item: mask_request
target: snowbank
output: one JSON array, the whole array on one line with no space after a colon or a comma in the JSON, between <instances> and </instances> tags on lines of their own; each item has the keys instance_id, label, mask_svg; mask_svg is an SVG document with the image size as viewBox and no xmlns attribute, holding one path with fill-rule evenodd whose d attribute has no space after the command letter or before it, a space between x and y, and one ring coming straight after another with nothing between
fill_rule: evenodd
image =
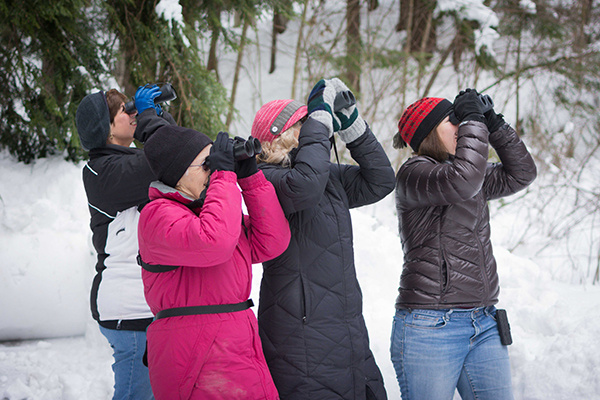
<instances>
[{"instance_id":1,"label":"snowbank","mask_svg":"<svg viewBox=\"0 0 600 400\"><path fill-rule=\"evenodd\" d=\"M3 151L0 156L0 273L0 340L46 338L84 334L85 322L89 313L88 288L95 260L91 239L86 198L81 177L81 165L65 162L61 156L40 160L31 165L16 162Z\"/></svg>"}]
</instances>

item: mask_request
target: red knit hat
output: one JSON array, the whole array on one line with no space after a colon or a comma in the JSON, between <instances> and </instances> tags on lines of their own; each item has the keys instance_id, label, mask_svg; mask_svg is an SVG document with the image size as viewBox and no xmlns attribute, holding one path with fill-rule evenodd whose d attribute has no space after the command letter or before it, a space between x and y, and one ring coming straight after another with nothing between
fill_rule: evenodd
<instances>
[{"instance_id":1,"label":"red knit hat","mask_svg":"<svg viewBox=\"0 0 600 400\"><path fill-rule=\"evenodd\" d=\"M260 108L255 117L251 130L251 135L263 142L271 142L281 134L307 115L307 106L297 101L288 99L286 100L275 100L267 103Z\"/></svg>"},{"instance_id":2,"label":"red knit hat","mask_svg":"<svg viewBox=\"0 0 600 400\"><path fill-rule=\"evenodd\" d=\"M449 100L442 98L437 98L427 97L419 100L410 105L404 112L399 120L398 127L399 131L394 138L394 147L398 148L405 147L408 143L416 153L421 143L425 138L453 109L453 105Z\"/></svg>"}]
</instances>

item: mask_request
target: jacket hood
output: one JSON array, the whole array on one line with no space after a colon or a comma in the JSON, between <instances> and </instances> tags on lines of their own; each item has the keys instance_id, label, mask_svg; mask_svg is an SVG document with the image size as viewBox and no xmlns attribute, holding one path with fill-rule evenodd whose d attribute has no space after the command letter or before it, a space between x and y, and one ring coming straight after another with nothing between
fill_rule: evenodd
<instances>
[{"instance_id":1,"label":"jacket hood","mask_svg":"<svg viewBox=\"0 0 600 400\"><path fill-rule=\"evenodd\" d=\"M195 201L195 200L182 193L176 189L160 181L154 181L150 184L149 191L149 199L152 200L163 198L179 202L183 204L187 205Z\"/></svg>"}]
</instances>

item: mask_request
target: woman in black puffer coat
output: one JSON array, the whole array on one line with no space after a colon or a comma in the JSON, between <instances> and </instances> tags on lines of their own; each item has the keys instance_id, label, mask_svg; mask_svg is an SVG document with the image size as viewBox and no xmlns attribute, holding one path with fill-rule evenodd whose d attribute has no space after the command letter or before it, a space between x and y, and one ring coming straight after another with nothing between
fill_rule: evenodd
<instances>
[{"instance_id":1,"label":"woman in black puffer coat","mask_svg":"<svg viewBox=\"0 0 600 400\"><path fill-rule=\"evenodd\" d=\"M354 107L345 110L337 116L331 112L336 91L348 90L340 80L334 79L319 82L313 90L307 107L294 100L276 100L264 105L256 115L251 134L263 141L263 153L259 159L259 166L275 188L280 202L289 222L292 235L288 249L279 257L263 264L264 270L261 287L258 313L259 329L266 358L281 399L337 399L342 400L387 399L382 377L369 347L368 334L362 314L362 296L356 275L353 252L352 226L349 209L377 202L393 190L394 174L385 152ZM339 165L330 162L331 137L335 128L342 128L339 134L357 165Z\"/></svg>"},{"instance_id":2,"label":"woman in black puffer coat","mask_svg":"<svg viewBox=\"0 0 600 400\"><path fill-rule=\"evenodd\" d=\"M457 387L462 399L487 399L501 400L513 398L507 347L500 338L497 319L502 317L493 306L498 302L499 282L490 237L488 201L510 195L527 187L537 177L534 161L516 132L492 109L484 113L483 104L477 91L467 89L456 97L454 104L443 98L424 98L407 107L399 123L399 132L395 138L395 147L409 144L417 154L402 165L396 176L396 205L404 259L392 335L391 354L403 399L452 399ZM502 162L488 163L488 143L494 148Z\"/></svg>"}]
</instances>

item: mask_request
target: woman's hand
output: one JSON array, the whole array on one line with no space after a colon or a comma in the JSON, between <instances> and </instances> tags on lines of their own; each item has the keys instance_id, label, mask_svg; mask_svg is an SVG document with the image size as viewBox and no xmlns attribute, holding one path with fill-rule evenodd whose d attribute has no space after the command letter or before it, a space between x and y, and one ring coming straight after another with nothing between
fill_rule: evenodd
<instances>
[{"instance_id":1,"label":"woman's hand","mask_svg":"<svg viewBox=\"0 0 600 400\"><path fill-rule=\"evenodd\" d=\"M365 133L366 129L366 124L360 115L356 106L355 102L334 112L340 121L341 127L339 133L340 138L343 142L348 143L352 142ZM338 78L331 79L333 85L336 90L336 96L341 93L349 93L353 99L354 98L353 94L345 84Z\"/></svg>"},{"instance_id":2,"label":"woman's hand","mask_svg":"<svg viewBox=\"0 0 600 400\"><path fill-rule=\"evenodd\" d=\"M135 95L135 104L138 114L140 114L147 109L154 108L159 116L162 112L160 105L155 105L154 100L157 97L161 94L160 89L157 85L151 85L147 84L138 88Z\"/></svg>"},{"instance_id":3,"label":"woman's hand","mask_svg":"<svg viewBox=\"0 0 600 400\"><path fill-rule=\"evenodd\" d=\"M330 79L322 79L314 86L309 96L307 104L308 116L324 124L328 129L330 137L341 128L341 124L334 112L334 105L336 93L335 87Z\"/></svg>"},{"instance_id":4,"label":"woman's hand","mask_svg":"<svg viewBox=\"0 0 600 400\"><path fill-rule=\"evenodd\" d=\"M210 151L210 154L207 160L211 173L215 171L235 171L235 162L233 152L233 141L226 132L219 132L215 141Z\"/></svg>"},{"instance_id":5,"label":"woman's hand","mask_svg":"<svg viewBox=\"0 0 600 400\"><path fill-rule=\"evenodd\" d=\"M235 160L235 170L238 179L242 179L253 175L258 172L256 156L254 155L246 159L240 160ZM246 142L243 138L236 136L233 141L240 142Z\"/></svg>"},{"instance_id":6,"label":"woman's hand","mask_svg":"<svg viewBox=\"0 0 600 400\"><path fill-rule=\"evenodd\" d=\"M453 107L454 109L454 113L458 121L462 122L470 120L482 122L487 122L483 114L483 106L478 93L475 89L467 89L460 92L455 98Z\"/></svg>"}]
</instances>

